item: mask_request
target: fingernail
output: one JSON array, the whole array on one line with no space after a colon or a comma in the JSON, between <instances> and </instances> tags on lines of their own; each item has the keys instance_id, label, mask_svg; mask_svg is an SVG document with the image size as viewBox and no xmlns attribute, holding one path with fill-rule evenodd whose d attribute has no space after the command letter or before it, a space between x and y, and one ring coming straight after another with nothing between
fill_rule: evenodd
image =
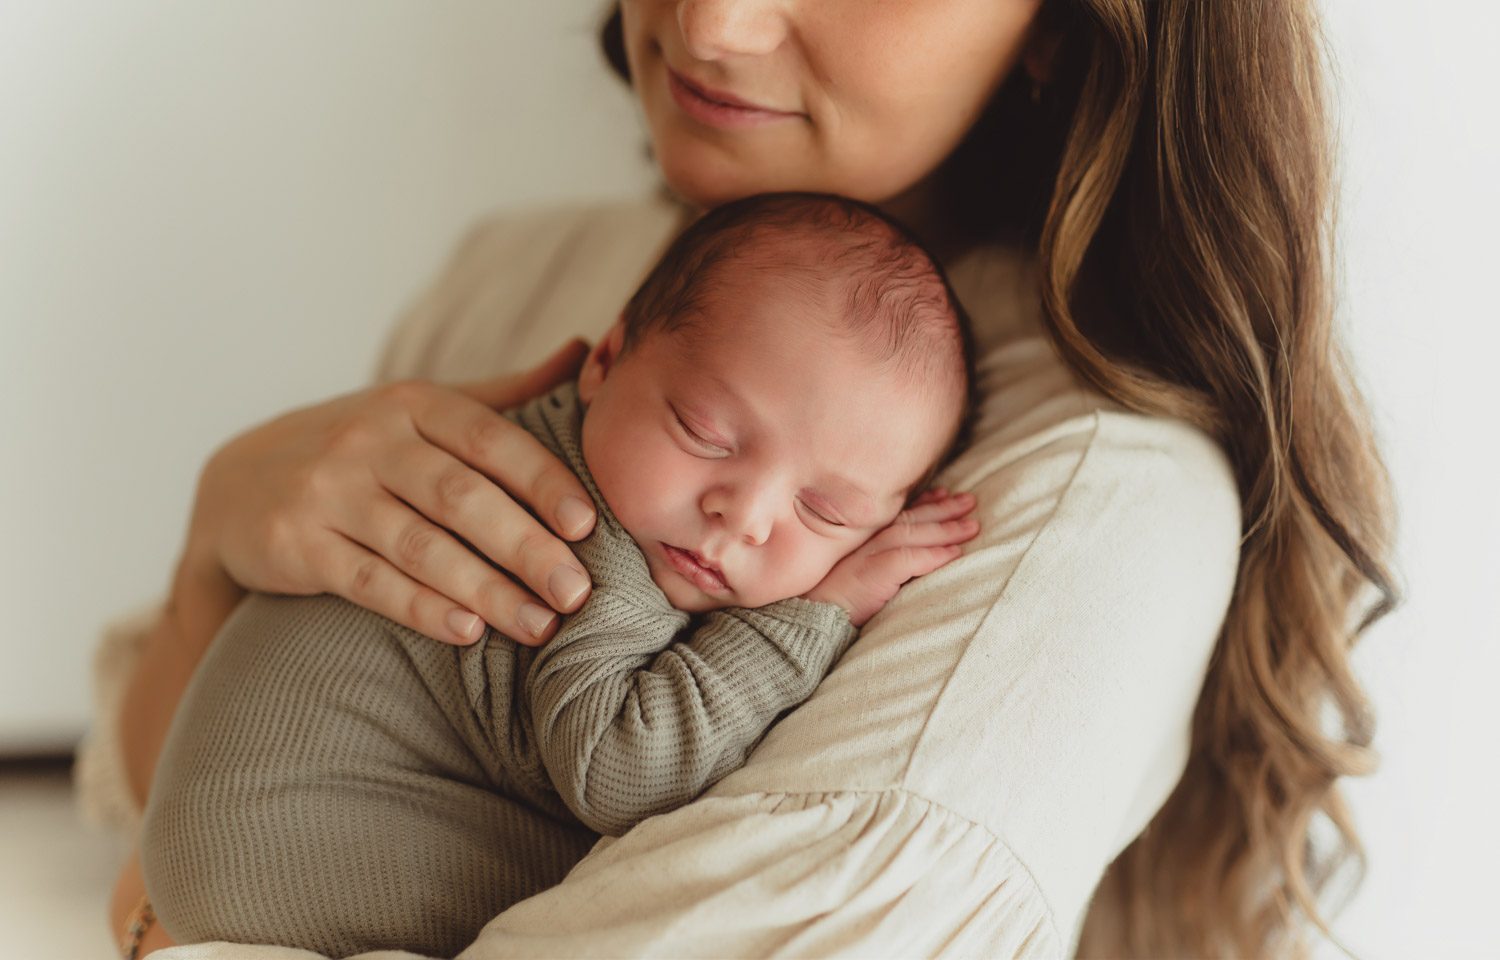
<instances>
[{"instance_id":1,"label":"fingernail","mask_svg":"<svg viewBox=\"0 0 1500 960\"><path fill-rule=\"evenodd\" d=\"M594 512L590 505L578 498L569 496L558 505L556 517L560 528L568 536L581 534L594 521Z\"/></svg>"},{"instance_id":2,"label":"fingernail","mask_svg":"<svg viewBox=\"0 0 1500 960\"><path fill-rule=\"evenodd\" d=\"M517 614L517 618L523 628L534 637L540 637L551 624L556 616L554 612L538 605L529 602L522 605Z\"/></svg>"},{"instance_id":3,"label":"fingernail","mask_svg":"<svg viewBox=\"0 0 1500 960\"><path fill-rule=\"evenodd\" d=\"M470 612L454 609L448 614L446 620L447 625L452 632L459 637L472 642L479 639L483 631L483 623L480 617Z\"/></svg>"},{"instance_id":4,"label":"fingernail","mask_svg":"<svg viewBox=\"0 0 1500 960\"><path fill-rule=\"evenodd\" d=\"M589 587L589 581L583 574L570 566L560 565L550 575L548 583L549 590L559 606L566 608L572 607Z\"/></svg>"}]
</instances>

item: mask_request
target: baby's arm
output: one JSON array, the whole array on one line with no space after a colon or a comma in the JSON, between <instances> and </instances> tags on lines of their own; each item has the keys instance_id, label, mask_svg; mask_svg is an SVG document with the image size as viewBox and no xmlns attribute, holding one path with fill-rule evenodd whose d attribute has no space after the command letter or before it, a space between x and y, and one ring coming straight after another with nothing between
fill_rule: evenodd
<instances>
[{"instance_id":1,"label":"baby's arm","mask_svg":"<svg viewBox=\"0 0 1500 960\"><path fill-rule=\"evenodd\" d=\"M536 742L547 772L564 802L591 830L618 836L643 819L681 806L742 764L750 749L779 714L806 699L856 632L841 607L794 597L761 608L713 610L691 635L662 647L663 628L670 637L686 624L686 615L674 610L649 607L626 591L598 582L588 603L537 656L527 678L527 696Z\"/></svg>"},{"instance_id":2,"label":"baby's arm","mask_svg":"<svg viewBox=\"0 0 1500 960\"><path fill-rule=\"evenodd\" d=\"M537 656L526 679L527 704L543 763L562 799L581 821L601 834L620 835L642 819L683 805L739 766L774 719L809 696L863 622L884 605L905 581L940 567L959 553L955 545L974 537L978 523L963 517L973 509L973 498L937 490L924 495L890 525L842 561L807 597L788 599L755 609L733 608L711 612L690 636L670 642L687 624L686 615L604 573L588 603Z\"/></svg>"}]
</instances>

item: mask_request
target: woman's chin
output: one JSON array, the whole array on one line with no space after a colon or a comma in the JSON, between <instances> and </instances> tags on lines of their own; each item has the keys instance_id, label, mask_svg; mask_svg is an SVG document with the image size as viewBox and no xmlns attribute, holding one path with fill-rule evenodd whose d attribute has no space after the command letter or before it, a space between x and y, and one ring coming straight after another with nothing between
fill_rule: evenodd
<instances>
[{"instance_id":1,"label":"woman's chin","mask_svg":"<svg viewBox=\"0 0 1500 960\"><path fill-rule=\"evenodd\" d=\"M874 168L863 178L843 177L830 172L826 177L799 175L785 169L784 162L733 153L721 145L708 143L681 132L673 131L669 136L654 139L653 149L662 177L673 194L692 207L705 210L756 194L789 191L839 194L874 204L885 203L911 185L903 169Z\"/></svg>"},{"instance_id":2,"label":"woman's chin","mask_svg":"<svg viewBox=\"0 0 1500 960\"><path fill-rule=\"evenodd\" d=\"M680 136L657 142L653 148L664 180L673 193L693 206L706 209L759 193L812 189L808 186L790 182L773 171L759 169L759 165L730 154L720 147Z\"/></svg>"},{"instance_id":3,"label":"woman's chin","mask_svg":"<svg viewBox=\"0 0 1500 960\"><path fill-rule=\"evenodd\" d=\"M729 169L729 164L698 156L682 157L683 151L674 151L673 158L659 157L659 165L664 179L672 192L692 206L705 209L757 193L766 192Z\"/></svg>"}]
</instances>

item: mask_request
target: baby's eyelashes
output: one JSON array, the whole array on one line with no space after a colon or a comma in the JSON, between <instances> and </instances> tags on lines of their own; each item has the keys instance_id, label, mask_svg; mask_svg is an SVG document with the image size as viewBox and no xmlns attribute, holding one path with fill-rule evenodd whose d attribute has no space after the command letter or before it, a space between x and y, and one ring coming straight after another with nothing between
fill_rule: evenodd
<instances>
[{"instance_id":1,"label":"baby's eyelashes","mask_svg":"<svg viewBox=\"0 0 1500 960\"><path fill-rule=\"evenodd\" d=\"M715 457L728 456L732 451L704 437L682 418L674 409L673 414L678 428L686 437L690 443L704 450L709 454Z\"/></svg>"},{"instance_id":2,"label":"baby's eyelashes","mask_svg":"<svg viewBox=\"0 0 1500 960\"><path fill-rule=\"evenodd\" d=\"M828 516L822 511L813 506L805 500L799 499L797 502L802 509L808 513L818 522L825 525L835 527L845 527L844 523Z\"/></svg>"}]
</instances>

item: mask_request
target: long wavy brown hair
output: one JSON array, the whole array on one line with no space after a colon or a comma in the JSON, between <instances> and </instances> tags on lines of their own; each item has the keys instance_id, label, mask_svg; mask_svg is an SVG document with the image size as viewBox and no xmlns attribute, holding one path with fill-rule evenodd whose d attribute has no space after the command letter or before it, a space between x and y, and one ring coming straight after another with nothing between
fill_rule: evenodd
<instances>
[{"instance_id":1,"label":"long wavy brown hair","mask_svg":"<svg viewBox=\"0 0 1500 960\"><path fill-rule=\"evenodd\" d=\"M937 178L948 222L969 241L1021 240L1037 247L1044 309L1051 336L1072 369L1098 390L1135 411L1187 420L1217 440L1234 466L1245 519L1236 587L1193 719L1192 746L1184 776L1150 825L1106 870L1086 919L1079 951L1084 956L1292 956L1305 954L1313 927L1330 936L1323 914L1333 878L1354 867L1341 892L1351 894L1364 870L1364 850L1337 787L1338 778L1371 772L1373 716L1348 661L1353 642L1398 598L1389 564L1394 519L1388 479L1334 325L1333 164L1325 97L1326 55L1312 0L1045 0L1034 28L1059 43L1051 74L1043 87L1016 70ZM628 77L616 9L603 29L604 50L620 75Z\"/></svg>"}]
</instances>

